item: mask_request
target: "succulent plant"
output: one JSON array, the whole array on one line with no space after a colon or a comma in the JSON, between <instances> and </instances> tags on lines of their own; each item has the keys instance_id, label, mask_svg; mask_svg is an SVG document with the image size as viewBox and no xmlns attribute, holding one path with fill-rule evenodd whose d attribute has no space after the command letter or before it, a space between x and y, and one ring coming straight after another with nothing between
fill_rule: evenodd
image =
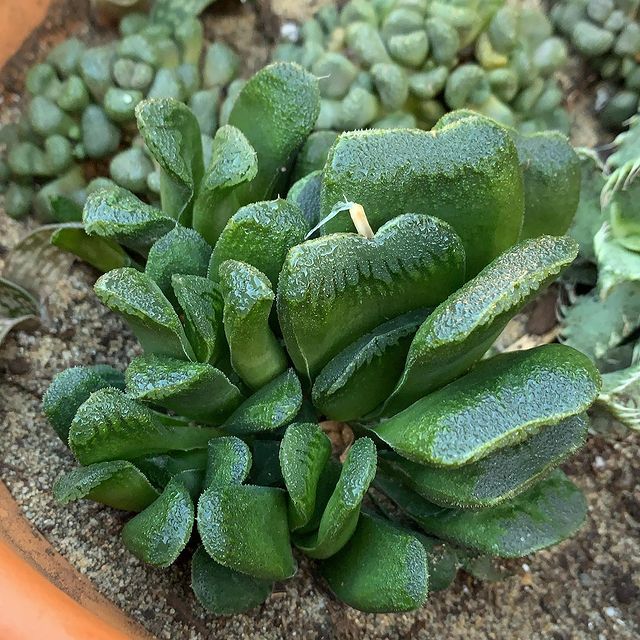
<instances>
[{"instance_id":1,"label":"succulent plant","mask_svg":"<svg viewBox=\"0 0 640 640\"><path fill-rule=\"evenodd\" d=\"M172 97L189 104L199 121L205 146L211 147L211 138L218 126L220 110L229 111L230 105L224 105L226 88L239 73L239 57L229 46L218 42L205 47L203 27L196 14L210 2L185 3L169 0L156 2L150 15L129 12L119 23L120 39L98 46L88 46L74 37L56 46L44 61L33 66L26 74L26 88L30 99L18 123L5 126L0 137L5 152L0 156L0 183L6 192L5 209L10 216L21 219L32 210L42 222L79 220L82 206L88 193L105 186L105 176L87 183L85 175L96 175L96 168L86 169L88 163L108 162L108 175L112 184L126 188L153 202L158 199L158 170L142 139L135 135L135 108L146 97ZM52 198L63 198L68 201L64 212L53 206Z\"/></svg>"},{"instance_id":2,"label":"succulent plant","mask_svg":"<svg viewBox=\"0 0 640 640\"><path fill-rule=\"evenodd\" d=\"M637 0L560 0L551 7L550 16L558 30L568 38L573 46L588 62L590 67L596 69L602 81L598 90L595 106L604 125L616 129L622 128L626 120L638 111L640 84L640 23L637 18L640 4Z\"/></svg>"},{"instance_id":3,"label":"succulent plant","mask_svg":"<svg viewBox=\"0 0 640 640\"><path fill-rule=\"evenodd\" d=\"M370 127L430 127L449 110L469 108L529 132L547 129L568 130L568 118L562 106L563 94L553 74L566 62L567 52L564 40L553 36L551 24L542 12L535 9L504 6L502 1L457 0L453 3L436 0L350 0L339 13L333 5L326 6L300 28L300 43L282 42L276 50L274 58L298 62L321 78L322 105L317 129L349 130Z\"/></svg>"},{"instance_id":4,"label":"succulent plant","mask_svg":"<svg viewBox=\"0 0 640 640\"><path fill-rule=\"evenodd\" d=\"M122 372L109 366L75 367L57 375L42 401L46 416L81 465L57 480L53 493L63 503L86 497L136 514L122 529L123 544L141 561L166 568L192 543L192 587L200 603L214 614L232 614L256 606L268 597L274 582L292 577L298 565L292 547L313 560L335 596L363 611L408 611L424 604L428 591L446 587L461 565L479 573L489 557L518 557L560 541L578 529L587 511L583 495L556 467L584 443L588 420L583 416L600 389L599 374L586 356L567 346L553 345L481 359L510 318L575 259L577 244L567 236L545 235L521 239L527 191L513 131L477 114L454 114L432 133L404 129L344 133L335 140L320 178L321 190L305 211L283 194L304 191L291 183L310 140L321 103L317 79L297 65L279 62L258 72L238 94L226 126L217 131L210 160L205 162L197 119L184 104L170 99L144 101L136 108L140 132L160 168L161 211L122 189L92 193L84 209L85 229L61 227L136 254L136 267L124 263L100 276L94 288L101 302L124 318L145 351ZM338 462L321 420L348 422L355 439Z\"/></svg>"}]
</instances>

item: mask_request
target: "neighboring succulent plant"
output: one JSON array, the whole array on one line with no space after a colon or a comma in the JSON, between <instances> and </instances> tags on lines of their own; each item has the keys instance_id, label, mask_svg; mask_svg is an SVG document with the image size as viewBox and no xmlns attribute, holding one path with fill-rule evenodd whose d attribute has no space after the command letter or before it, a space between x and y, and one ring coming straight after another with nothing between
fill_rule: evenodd
<instances>
[{"instance_id":1,"label":"neighboring succulent plant","mask_svg":"<svg viewBox=\"0 0 640 640\"><path fill-rule=\"evenodd\" d=\"M485 556L518 557L558 542L578 529L587 511L582 493L555 467L584 444L587 424L584 414L597 395L601 379L587 357L566 346L550 345L480 361L509 319L574 260L578 245L568 237L543 235L518 242L525 214L523 175L513 132L480 115L454 114L432 133L410 130L351 132L337 138L322 174L320 192L304 211L291 200L271 198L305 189L289 186L314 126L321 102L316 78L296 65L278 63L261 70L242 88L225 126L216 133L211 160L205 164L197 118L175 100L144 101L136 108L140 131L161 169L162 212L122 190L98 192L89 197L84 214L88 237L134 250L145 270L123 265L104 274L94 286L99 299L125 319L145 350L123 373L109 367L77 367L58 374L44 397L44 412L81 465L58 479L53 492L61 503L87 497L117 508L139 512L121 531L124 545L141 560L163 568L176 560L192 538L199 542L192 559L192 586L199 601L216 615L244 611L267 599L274 582L290 578L298 567L291 546L316 561L319 572L339 599L363 611L408 611L424 604L428 591L446 587L461 564L475 573L487 572ZM349 422L356 436L340 465L320 424L322 417ZM350 232L347 220L347 209L359 233ZM408 526L392 503L417 526Z\"/></svg>"},{"instance_id":2,"label":"neighboring succulent plant","mask_svg":"<svg viewBox=\"0 0 640 640\"><path fill-rule=\"evenodd\" d=\"M120 185L154 202L158 197L158 171L143 142L135 136L135 107L146 97L172 97L188 103L198 118L206 147L211 148L211 137L227 113L239 87L232 85L241 65L238 56L223 43L213 43L208 47L201 66L204 43L203 26L195 15L207 2L188 4L171 1L155 3L151 17L138 13L129 13L120 22L120 40L89 48L75 37L64 41L50 52L45 62L37 64L27 72L26 87L30 100L17 124L4 126L0 136L0 142L5 148L4 157L0 157L0 185L5 187L5 208L10 217L21 218L32 210L42 222L80 220L83 202L88 194L107 185ZM109 161L108 179L100 177L86 184L85 169L84 161ZM227 86L229 93L228 104L220 104Z\"/></svg>"},{"instance_id":3,"label":"neighboring succulent plant","mask_svg":"<svg viewBox=\"0 0 640 640\"><path fill-rule=\"evenodd\" d=\"M616 137L615 148L604 168L592 154L584 155L584 189L571 234L580 242L582 261L598 268L594 278L584 270L569 279L570 284L590 285L591 290L579 296L571 295L569 303L562 310L562 341L588 354L603 373L603 389L598 399L596 410L598 414L603 412L628 428L640 430L640 348L637 336L640 325L640 183L637 176L640 169L640 118L636 115L631 121L629 130ZM610 420L596 420L597 427L607 431L611 430Z\"/></svg>"},{"instance_id":4,"label":"neighboring succulent plant","mask_svg":"<svg viewBox=\"0 0 640 640\"><path fill-rule=\"evenodd\" d=\"M626 120L637 112L640 92L640 24L638 20L639 0L560 0L552 4L550 16L558 30L567 37L578 52L588 60L589 66L597 70L603 82L598 90L595 106L604 125L614 129L623 127Z\"/></svg>"},{"instance_id":5,"label":"neighboring succulent plant","mask_svg":"<svg viewBox=\"0 0 640 640\"><path fill-rule=\"evenodd\" d=\"M568 118L562 106L563 94L554 76L567 59L565 42L552 35L552 26L542 11L528 8L502 7L503 1L457 0L453 3L436 0L350 0L339 13L332 4L324 7L301 27L301 44L283 42L276 50L274 58L299 62L321 79L322 104L317 129L349 130L370 127L418 126L428 129L450 109L469 108L529 132L547 129L568 130Z\"/></svg>"}]
</instances>

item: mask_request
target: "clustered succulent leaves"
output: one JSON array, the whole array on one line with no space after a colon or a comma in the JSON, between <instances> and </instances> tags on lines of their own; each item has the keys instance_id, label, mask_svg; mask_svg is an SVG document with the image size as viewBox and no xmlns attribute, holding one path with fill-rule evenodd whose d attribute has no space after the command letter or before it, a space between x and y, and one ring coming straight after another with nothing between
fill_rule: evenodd
<instances>
[{"instance_id":1,"label":"clustered succulent leaves","mask_svg":"<svg viewBox=\"0 0 640 640\"><path fill-rule=\"evenodd\" d=\"M550 17L559 31L567 37L573 46L589 62L589 67L597 70L602 81L597 93L596 108L604 125L613 128L621 128L627 119L638 111L640 86L640 24L638 20L639 0L559 0L550 8Z\"/></svg>"},{"instance_id":2,"label":"clustered succulent leaves","mask_svg":"<svg viewBox=\"0 0 640 640\"><path fill-rule=\"evenodd\" d=\"M317 78L296 64L276 63L258 72L239 93L228 122L216 132L209 161L205 161L197 117L182 103L169 99L141 101L136 110L139 130L160 168L161 209L152 208L121 188L91 194L84 209L84 228L68 228L119 253L94 286L100 301L124 318L145 351L122 372L106 365L75 367L58 374L43 399L45 414L81 465L59 478L53 492L62 503L86 497L136 514L122 529L123 544L142 561L165 568L190 548L193 591L203 606L217 615L251 609L267 598L274 584L296 574L298 553L310 557L333 593L348 605L366 611L406 611L422 606L429 591L447 587L460 566L479 573L486 558L522 556L559 542L579 529L587 510L583 495L557 466L585 443L586 411L598 395L601 378L588 357L565 345L551 345L482 359L510 318L575 260L579 245L564 234L572 216L553 221L537 215L556 198L575 208L580 177L569 145L552 133L551 142L566 146L566 161L547 176L533 145L525 158L523 136L481 115L455 111L429 132L403 129L360 131L338 135L321 170L304 175L305 155L321 105ZM338 462L323 428L326 419L349 424L355 439Z\"/></svg>"},{"instance_id":3,"label":"clustered succulent leaves","mask_svg":"<svg viewBox=\"0 0 640 640\"><path fill-rule=\"evenodd\" d=\"M566 63L567 49L564 40L553 35L552 24L539 9L505 6L503 0L455 0L451 2L436 0L351 0L339 12L334 5L327 5L301 27L300 43L283 42L276 51L275 59L297 61L318 76L323 99L317 129L349 130L370 127L418 126L429 129L449 110L470 108L512 126L517 126L528 132L547 129L568 130L568 118L563 106L563 94L554 73Z\"/></svg>"},{"instance_id":4,"label":"clustered succulent leaves","mask_svg":"<svg viewBox=\"0 0 640 640\"><path fill-rule=\"evenodd\" d=\"M224 43L214 43L205 48L203 25L196 16L208 2L186 3L169 0L155 3L152 14L130 13L120 21L120 39L98 46L88 46L76 38L65 40L50 52L46 60L33 66L26 74L26 89L29 101L17 124L7 125L0 131L0 143L5 147L0 162L0 185L5 191L5 208L10 217L21 218L32 210L42 222L66 222L80 220L86 195L106 186L119 185L152 201L158 200L158 172L152 156L136 133L135 108L145 98L174 98L189 104L198 119L206 148L211 148L211 138L220 121L224 121L242 81L236 78L241 63L237 54ZM86 175L96 175L95 162L107 162L109 167L108 173L87 182Z\"/></svg>"},{"instance_id":5,"label":"clustered succulent leaves","mask_svg":"<svg viewBox=\"0 0 640 640\"><path fill-rule=\"evenodd\" d=\"M603 387L593 414L604 419L594 421L598 430L611 431L611 417L630 429L640 429L640 350L638 339L640 307L640 186L638 175L640 168L640 123L638 115L631 119L629 130L616 137L613 152L603 166L597 155L591 152L582 154L583 174L583 188L571 234L580 244L581 266L567 275L571 295L561 314L563 341L587 354L603 373ZM578 288L582 295L574 294Z\"/></svg>"}]
</instances>

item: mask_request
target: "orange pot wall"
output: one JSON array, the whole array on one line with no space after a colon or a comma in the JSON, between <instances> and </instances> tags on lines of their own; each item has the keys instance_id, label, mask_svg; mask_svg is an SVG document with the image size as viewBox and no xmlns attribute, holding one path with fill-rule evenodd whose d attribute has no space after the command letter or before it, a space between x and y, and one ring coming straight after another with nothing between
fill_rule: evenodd
<instances>
[{"instance_id":1,"label":"orange pot wall","mask_svg":"<svg viewBox=\"0 0 640 640\"><path fill-rule=\"evenodd\" d=\"M42 22L45 16L51 0L0 0L0 70L5 63L17 50L34 28Z\"/></svg>"}]
</instances>

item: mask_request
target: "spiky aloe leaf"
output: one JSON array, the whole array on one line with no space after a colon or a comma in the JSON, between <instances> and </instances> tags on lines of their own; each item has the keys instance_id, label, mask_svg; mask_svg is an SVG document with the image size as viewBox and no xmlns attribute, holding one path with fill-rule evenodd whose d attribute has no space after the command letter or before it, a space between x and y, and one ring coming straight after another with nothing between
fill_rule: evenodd
<instances>
[{"instance_id":1,"label":"spiky aloe leaf","mask_svg":"<svg viewBox=\"0 0 640 640\"><path fill-rule=\"evenodd\" d=\"M279 452L279 461L288 495L289 505L289 527L292 532L308 524L314 513L316 502L316 494L319 480L325 466L331 454L331 444L329 439L322 431L318 425L297 423L288 427L282 440Z\"/></svg>"},{"instance_id":2,"label":"spiky aloe leaf","mask_svg":"<svg viewBox=\"0 0 640 640\"><path fill-rule=\"evenodd\" d=\"M248 264L234 260L226 260L219 268L220 285L224 301L223 315L224 329L231 356L231 363L235 371L250 388L259 389L285 371L288 363L285 352L269 325L269 319L275 297L269 281L263 273Z\"/></svg>"},{"instance_id":3,"label":"spiky aloe leaf","mask_svg":"<svg viewBox=\"0 0 640 640\"><path fill-rule=\"evenodd\" d=\"M606 298L617 285L630 282L640 282L640 254L626 247L612 236L610 227L605 223L594 237L594 249L598 265L598 287L602 298Z\"/></svg>"},{"instance_id":4,"label":"spiky aloe leaf","mask_svg":"<svg viewBox=\"0 0 640 640\"><path fill-rule=\"evenodd\" d=\"M141 344L144 350L151 353L179 358L195 359L195 355L188 341L178 315L157 284L147 275L132 268L123 268L111 271L100 277L94 287L97 296L107 307L122 314Z\"/></svg>"},{"instance_id":5,"label":"spiky aloe leaf","mask_svg":"<svg viewBox=\"0 0 640 640\"><path fill-rule=\"evenodd\" d=\"M337 597L356 609L367 612L393 612L410 611L423 605L427 598L429 582L429 573L426 550L416 536L379 518L363 513L351 538L344 548L332 557L320 563L320 571Z\"/></svg>"},{"instance_id":6,"label":"spiky aloe leaf","mask_svg":"<svg viewBox=\"0 0 640 640\"><path fill-rule=\"evenodd\" d=\"M356 528L360 514L361 503L376 473L376 447L370 438L359 438L351 447L343 465L338 481L322 515L317 531L296 537L295 544L312 558L323 559L334 555L346 544Z\"/></svg>"},{"instance_id":7,"label":"spiky aloe leaf","mask_svg":"<svg viewBox=\"0 0 640 640\"><path fill-rule=\"evenodd\" d=\"M599 408L603 408L618 421L628 428L636 431L640 431L640 364L634 364L629 367L603 375L603 388L597 399L595 406Z\"/></svg>"},{"instance_id":8,"label":"spiky aloe leaf","mask_svg":"<svg viewBox=\"0 0 640 640\"><path fill-rule=\"evenodd\" d=\"M520 557L555 544L570 536L580 528L586 516L587 505L583 494L559 469L515 499L494 507L477 510L445 509L428 502L391 477L379 475L376 479L376 486L386 494L410 517L428 533L489 555L508 558Z\"/></svg>"},{"instance_id":9,"label":"spiky aloe leaf","mask_svg":"<svg viewBox=\"0 0 640 640\"><path fill-rule=\"evenodd\" d=\"M192 560L191 579L191 585L197 599L203 607L215 615L231 615L244 612L261 604L270 594L272 590L272 581L259 579L230 569L216 562L209 556L202 544L195 552Z\"/></svg>"},{"instance_id":10,"label":"spiky aloe leaf","mask_svg":"<svg viewBox=\"0 0 640 640\"><path fill-rule=\"evenodd\" d=\"M381 454L380 466L403 481L407 486L427 500L444 507L465 508L489 507L520 494L585 444L588 425L586 416L576 415L544 428L517 446L502 448L476 462L459 467L451 468L417 464L390 453Z\"/></svg>"},{"instance_id":11,"label":"spiky aloe leaf","mask_svg":"<svg viewBox=\"0 0 640 640\"><path fill-rule=\"evenodd\" d=\"M336 203L346 198L364 206L374 231L398 215L408 212L436 215L449 222L462 239L466 251L468 273L472 276L518 239L522 225L524 205L520 168L516 148L507 130L491 120L478 116L449 124L435 133L412 130L377 130L343 133L330 151L323 177L321 216L326 216ZM324 226L324 233L347 230L348 222L337 217Z\"/></svg>"},{"instance_id":12,"label":"spiky aloe leaf","mask_svg":"<svg viewBox=\"0 0 640 640\"><path fill-rule=\"evenodd\" d=\"M596 398L601 385L600 376L594 365L584 354L562 345L546 345L529 350L502 354L481 362L469 373L439 390L421 399L402 412L372 428L375 433L403 457L418 463L456 467L479 460L496 450L519 443L538 432L544 427L586 410Z\"/></svg>"},{"instance_id":13,"label":"spiky aloe leaf","mask_svg":"<svg viewBox=\"0 0 640 640\"><path fill-rule=\"evenodd\" d=\"M300 382L294 371L290 369L264 386L243 402L225 422L222 426L226 432L238 435L248 434L274 430L291 423L295 418L302 404L302 391Z\"/></svg>"},{"instance_id":14,"label":"spiky aloe leaf","mask_svg":"<svg viewBox=\"0 0 640 640\"><path fill-rule=\"evenodd\" d=\"M119 390L112 388L103 388L95 392L80 406L71 425L69 433L69 446L80 463L84 465L111 460L133 460L142 456L173 451L187 451L205 447L210 439L219 435L219 431L213 428L205 428L186 426L169 426L161 424L145 406L127 397Z\"/></svg>"},{"instance_id":15,"label":"spiky aloe leaf","mask_svg":"<svg viewBox=\"0 0 640 640\"><path fill-rule=\"evenodd\" d=\"M136 108L136 117L139 131L152 155L161 167L160 191L163 211L186 226L191 224L194 200L204 173L204 169L200 127L195 116L185 104L173 99L152 99L142 101Z\"/></svg>"},{"instance_id":16,"label":"spiky aloe leaf","mask_svg":"<svg viewBox=\"0 0 640 640\"><path fill-rule=\"evenodd\" d=\"M143 510L157 499L159 494L142 472L129 462L116 460L98 463L73 469L56 480L53 489L54 496L59 503L66 504L72 501L87 498L118 509L137 512Z\"/></svg>"},{"instance_id":17,"label":"spiky aloe leaf","mask_svg":"<svg viewBox=\"0 0 640 640\"><path fill-rule=\"evenodd\" d=\"M128 395L138 400L160 406L192 419L212 424L221 424L242 402L243 396L239 389L219 370L206 363L189 362L172 358L149 355L135 358L128 367L126 373L126 386Z\"/></svg>"},{"instance_id":18,"label":"spiky aloe leaf","mask_svg":"<svg viewBox=\"0 0 640 640\"><path fill-rule=\"evenodd\" d=\"M197 527L206 551L216 562L230 569L264 580L281 580L291 577L297 569L291 550L287 520L286 494L282 489L243 485L218 486L214 485L205 490L198 503Z\"/></svg>"},{"instance_id":19,"label":"spiky aloe leaf","mask_svg":"<svg viewBox=\"0 0 640 640\"><path fill-rule=\"evenodd\" d=\"M303 242L308 226L301 210L294 203L279 199L271 201L253 203L243 207L231 217L215 245L209 267L209 275L213 280L217 280L220 266L227 260L241 261L254 267L268 278L273 288L277 286L280 271L290 248Z\"/></svg>"},{"instance_id":20,"label":"spiky aloe leaf","mask_svg":"<svg viewBox=\"0 0 640 640\"><path fill-rule=\"evenodd\" d=\"M146 255L153 243L170 231L176 224L175 220L158 210L144 203L127 190L118 187L96 191L88 196L83 213L83 222L86 233L90 235L95 235L111 240L140 253Z\"/></svg>"},{"instance_id":21,"label":"spiky aloe leaf","mask_svg":"<svg viewBox=\"0 0 640 640\"><path fill-rule=\"evenodd\" d=\"M124 375L111 367L103 365L96 366L73 367L58 373L53 379L43 397L42 404L43 411L51 425L63 442L68 443L69 429L78 409L94 392L106 387L124 388Z\"/></svg>"},{"instance_id":22,"label":"spiky aloe leaf","mask_svg":"<svg viewBox=\"0 0 640 640\"><path fill-rule=\"evenodd\" d=\"M343 350L324 367L316 379L312 390L314 405L328 418L344 421L356 420L372 412L380 403L380 399L388 397L392 391L404 368L407 354L415 333L428 314L426 310L418 309L384 323Z\"/></svg>"},{"instance_id":23,"label":"spiky aloe leaf","mask_svg":"<svg viewBox=\"0 0 640 640\"><path fill-rule=\"evenodd\" d=\"M239 204L269 199L282 193L298 151L314 128L319 111L320 98L317 79L298 65L289 63L274 63L262 69L251 78L238 95L229 117L229 123L242 131L258 155L258 172L255 178L243 189Z\"/></svg>"},{"instance_id":24,"label":"spiky aloe leaf","mask_svg":"<svg viewBox=\"0 0 640 640\"><path fill-rule=\"evenodd\" d=\"M188 544L194 522L194 507L189 493L183 484L177 479L172 479L159 497L150 506L126 523L122 531L122 539L126 547L137 557L147 563L159 567L166 567L173 563Z\"/></svg>"},{"instance_id":25,"label":"spiky aloe leaf","mask_svg":"<svg viewBox=\"0 0 640 640\"><path fill-rule=\"evenodd\" d=\"M283 267L278 288L278 315L288 351L297 369L312 380L329 360L350 344L388 319L412 310L436 305L459 287L464 279L464 251L459 238L448 224L430 216L406 214L395 218L380 228L372 240L353 234L327 236L306 242L291 249Z\"/></svg>"},{"instance_id":26,"label":"spiky aloe leaf","mask_svg":"<svg viewBox=\"0 0 640 640\"><path fill-rule=\"evenodd\" d=\"M386 401L382 411L386 415L392 415L420 398L463 374L486 352L513 316L575 259L578 251L577 243L569 237L543 236L521 242L502 254L436 308L417 331L408 353L404 370L393 393Z\"/></svg>"}]
</instances>

